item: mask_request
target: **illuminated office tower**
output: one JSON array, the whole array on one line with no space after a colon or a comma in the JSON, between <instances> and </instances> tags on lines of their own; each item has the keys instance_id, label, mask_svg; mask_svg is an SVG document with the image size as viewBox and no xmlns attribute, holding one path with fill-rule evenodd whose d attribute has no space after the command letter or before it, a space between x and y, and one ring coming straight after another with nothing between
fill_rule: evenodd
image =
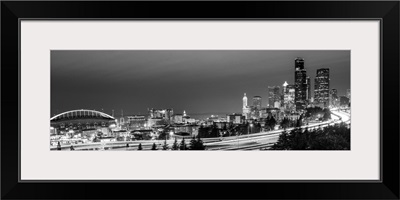
<instances>
[{"instance_id":1,"label":"illuminated office tower","mask_svg":"<svg viewBox=\"0 0 400 200\"><path fill-rule=\"evenodd\" d=\"M331 106L335 106L335 107L339 105L339 99L337 95L337 89L331 89L330 95L329 100L330 98L330 104Z\"/></svg>"},{"instance_id":2,"label":"illuminated office tower","mask_svg":"<svg viewBox=\"0 0 400 200\"><path fill-rule=\"evenodd\" d=\"M320 68L322 69L317 69L317 71L315 79L314 97L314 101L316 102L316 104L322 107L328 107L329 105L329 81L330 83L329 74L329 68Z\"/></svg>"},{"instance_id":3,"label":"illuminated office tower","mask_svg":"<svg viewBox=\"0 0 400 200\"><path fill-rule=\"evenodd\" d=\"M247 103L247 99L248 101L246 94L247 93L244 93L243 102L243 108L246 108L248 104Z\"/></svg>"},{"instance_id":4,"label":"illuminated office tower","mask_svg":"<svg viewBox=\"0 0 400 200\"><path fill-rule=\"evenodd\" d=\"M262 104L262 98L259 96L254 96L253 99L253 105L251 110L251 114L252 118L257 119L260 117L260 112Z\"/></svg>"},{"instance_id":5,"label":"illuminated office tower","mask_svg":"<svg viewBox=\"0 0 400 200\"><path fill-rule=\"evenodd\" d=\"M261 108L262 102L262 98L259 96L254 96L253 99L253 107L254 105L255 109L260 110Z\"/></svg>"},{"instance_id":6,"label":"illuminated office tower","mask_svg":"<svg viewBox=\"0 0 400 200\"><path fill-rule=\"evenodd\" d=\"M307 98L307 77L306 70L304 67L304 59L302 58L296 58L295 61L295 85L295 100L296 110L304 110L306 104Z\"/></svg>"},{"instance_id":7,"label":"illuminated office tower","mask_svg":"<svg viewBox=\"0 0 400 200\"><path fill-rule=\"evenodd\" d=\"M285 110L289 111L293 111L295 110L295 106L294 102L295 98L295 89L294 85L289 85L285 80L285 83L283 85L283 106Z\"/></svg>"},{"instance_id":8,"label":"illuminated office tower","mask_svg":"<svg viewBox=\"0 0 400 200\"><path fill-rule=\"evenodd\" d=\"M310 103L311 97L311 80L309 76L307 76L306 79L307 84L307 88L306 99L308 103Z\"/></svg>"},{"instance_id":9,"label":"illuminated office tower","mask_svg":"<svg viewBox=\"0 0 400 200\"><path fill-rule=\"evenodd\" d=\"M280 87L278 86L268 86L268 99L269 107L272 108L276 107L276 106L280 107L281 100Z\"/></svg>"},{"instance_id":10,"label":"illuminated office tower","mask_svg":"<svg viewBox=\"0 0 400 200\"><path fill-rule=\"evenodd\" d=\"M243 102L243 109L242 107L243 111L243 117L244 115L246 119L250 118L251 109L248 105L246 93L244 93L244 96L242 100Z\"/></svg>"},{"instance_id":11,"label":"illuminated office tower","mask_svg":"<svg viewBox=\"0 0 400 200\"><path fill-rule=\"evenodd\" d=\"M289 84L285 81L286 82L282 85L283 87L282 91L284 95L287 91L287 87Z\"/></svg>"}]
</instances>

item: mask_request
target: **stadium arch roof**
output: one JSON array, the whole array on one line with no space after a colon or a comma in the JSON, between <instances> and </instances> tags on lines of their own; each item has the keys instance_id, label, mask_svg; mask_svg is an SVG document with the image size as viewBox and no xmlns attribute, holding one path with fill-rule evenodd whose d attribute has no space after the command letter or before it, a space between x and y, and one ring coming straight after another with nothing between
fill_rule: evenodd
<instances>
[{"instance_id":1,"label":"stadium arch roof","mask_svg":"<svg viewBox=\"0 0 400 200\"><path fill-rule=\"evenodd\" d=\"M83 109L79 109L81 110L73 110L64 112L54 116L50 118L50 121L56 121L66 119L93 118L100 118L110 120L115 120L115 118L105 113L99 111Z\"/></svg>"}]
</instances>

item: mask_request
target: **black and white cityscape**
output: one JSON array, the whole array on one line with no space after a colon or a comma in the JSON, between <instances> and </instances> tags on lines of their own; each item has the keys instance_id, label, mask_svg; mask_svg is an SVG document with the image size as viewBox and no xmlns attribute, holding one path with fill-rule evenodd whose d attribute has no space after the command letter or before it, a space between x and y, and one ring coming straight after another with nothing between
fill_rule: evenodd
<instances>
[{"instance_id":1,"label":"black and white cityscape","mask_svg":"<svg viewBox=\"0 0 400 200\"><path fill-rule=\"evenodd\" d=\"M50 150L61 151L181 151L186 150L209 151L231 151L235 150L250 151L299 150L350 150L351 99L350 90L350 51L344 50L52 50L51 55L51 105L50 128Z\"/></svg>"}]
</instances>

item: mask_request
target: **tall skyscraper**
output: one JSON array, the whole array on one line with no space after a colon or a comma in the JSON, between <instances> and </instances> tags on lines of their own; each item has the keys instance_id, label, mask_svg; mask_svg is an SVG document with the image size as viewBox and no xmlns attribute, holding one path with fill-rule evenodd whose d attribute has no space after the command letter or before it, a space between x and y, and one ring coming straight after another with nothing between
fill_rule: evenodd
<instances>
[{"instance_id":1,"label":"tall skyscraper","mask_svg":"<svg viewBox=\"0 0 400 200\"><path fill-rule=\"evenodd\" d=\"M295 100L296 110L303 110L305 107L306 102L307 98L307 79L306 70L304 67L304 59L302 58L296 58L295 61Z\"/></svg>"},{"instance_id":2,"label":"tall skyscraper","mask_svg":"<svg viewBox=\"0 0 400 200\"><path fill-rule=\"evenodd\" d=\"M314 98L314 102L315 100L317 104L323 107L328 107L329 105L329 85L330 81L329 76L329 68L320 68L322 69L317 69L317 71L315 79Z\"/></svg>"},{"instance_id":3,"label":"tall skyscraper","mask_svg":"<svg viewBox=\"0 0 400 200\"><path fill-rule=\"evenodd\" d=\"M307 88L306 99L309 104L311 97L311 80L309 76L307 76L306 79L307 84Z\"/></svg>"},{"instance_id":4,"label":"tall skyscraper","mask_svg":"<svg viewBox=\"0 0 400 200\"><path fill-rule=\"evenodd\" d=\"M246 108L248 104L247 103L247 99L248 101L246 94L247 93L244 93L243 102L243 108Z\"/></svg>"},{"instance_id":5,"label":"tall skyscraper","mask_svg":"<svg viewBox=\"0 0 400 200\"><path fill-rule=\"evenodd\" d=\"M259 96L254 96L253 99L253 105L251 110L251 114L252 118L257 119L260 117L260 113L262 102L262 98Z\"/></svg>"},{"instance_id":6,"label":"tall skyscraper","mask_svg":"<svg viewBox=\"0 0 400 200\"><path fill-rule=\"evenodd\" d=\"M294 85L289 85L285 80L285 83L283 85L283 106L286 111L294 111L295 107L294 101L295 97L295 89Z\"/></svg>"},{"instance_id":7,"label":"tall skyscraper","mask_svg":"<svg viewBox=\"0 0 400 200\"><path fill-rule=\"evenodd\" d=\"M247 102L248 104L247 100L248 100L245 92L244 95L244 96L242 100L243 100L243 109L242 107L243 113L242 112L243 116L245 116L246 119L250 118L251 109L248 105Z\"/></svg>"},{"instance_id":8,"label":"tall skyscraper","mask_svg":"<svg viewBox=\"0 0 400 200\"><path fill-rule=\"evenodd\" d=\"M254 96L253 99L253 107L254 105L255 109L260 110L261 108L262 102L262 98L259 96Z\"/></svg>"},{"instance_id":9,"label":"tall skyscraper","mask_svg":"<svg viewBox=\"0 0 400 200\"><path fill-rule=\"evenodd\" d=\"M338 105L339 99L337 95L337 89L331 89L330 96L330 105L335 106L335 107L339 105L339 103Z\"/></svg>"},{"instance_id":10,"label":"tall skyscraper","mask_svg":"<svg viewBox=\"0 0 400 200\"><path fill-rule=\"evenodd\" d=\"M289 105L294 111L295 109L295 86L293 85L289 85L287 86L288 92L288 99Z\"/></svg>"},{"instance_id":11,"label":"tall skyscraper","mask_svg":"<svg viewBox=\"0 0 400 200\"><path fill-rule=\"evenodd\" d=\"M286 82L282 85L283 87L283 89L282 90L284 95L287 91L287 87L289 84L285 81Z\"/></svg>"},{"instance_id":12,"label":"tall skyscraper","mask_svg":"<svg viewBox=\"0 0 400 200\"><path fill-rule=\"evenodd\" d=\"M271 108L276 107L280 105L281 101L280 87L278 86L268 86L268 99L269 107Z\"/></svg>"},{"instance_id":13,"label":"tall skyscraper","mask_svg":"<svg viewBox=\"0 0 400 200\"><path fill-rule=\"evenodd\" d=\"M285 81L283 85L282 86L281 99L281 103L284 108L285 106L285 94L287 94L288 90L287 92L287 87L289 84Z\"/></svg>"}]
</instances>

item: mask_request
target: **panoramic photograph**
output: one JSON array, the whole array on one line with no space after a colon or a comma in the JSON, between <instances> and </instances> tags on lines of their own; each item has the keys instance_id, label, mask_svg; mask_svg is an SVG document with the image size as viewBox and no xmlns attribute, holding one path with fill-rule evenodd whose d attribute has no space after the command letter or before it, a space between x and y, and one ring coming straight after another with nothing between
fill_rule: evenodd
<instances>
[{"instance_id":1,"label":"panoramic photograph","mask_svg":"<svg viewBox=\"0 0 400 200\"><path fill-rule=\"evenodd\" d=\"M205 151L261 151L294 150L351 150L350 134L351 116L350 69L350 50L345 50L51 50L51 78L50 151L182 151L186 150Z\"/></svg>"}]
</instances>

